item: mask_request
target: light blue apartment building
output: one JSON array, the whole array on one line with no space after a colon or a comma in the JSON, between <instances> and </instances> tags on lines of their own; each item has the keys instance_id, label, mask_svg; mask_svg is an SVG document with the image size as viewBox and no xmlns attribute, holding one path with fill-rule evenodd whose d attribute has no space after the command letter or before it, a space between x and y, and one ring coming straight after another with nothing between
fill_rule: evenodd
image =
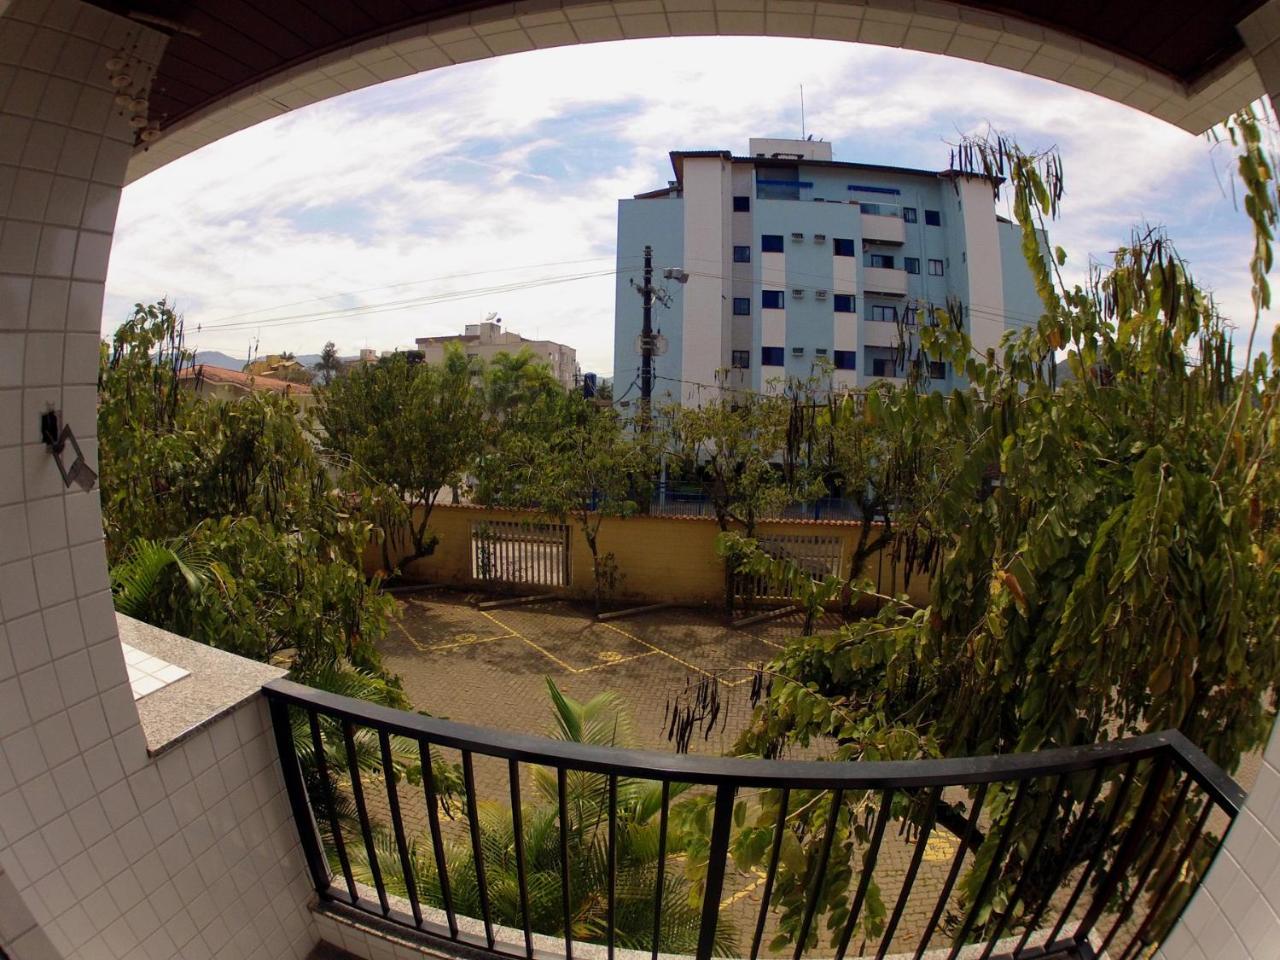
<instances>
[{"instance_id":1,"label":"light blue apartment building","mask_svg":"<svg viewBox=\"0 0 1280 960\"><path fill-rule=\"evenodd\" d=\"M655 358L654 402L702 403L726 388L777 391L790 379L809 377L821 362L831 366L836 388L862 387L879 378L903 377L900 329L914 342L913 322L929 304L961 303L976 350L997 346L1007 328L1035 322L1043 311L1021 251L1018 226L997 215L991 181L950 171L933 171L833 161L831 144L822 141L751 139L748 156L734 156L728 151L678 151L670 154L675 177L667 187L619 201L614 363L615 397L638 398L642 315L640 259L646 244L654 249L655 285L666 285L668 305L654 307L653 326L662 333L663 352ZM935 360L928 371L934 387L945 389L956 383L957 372ZM689 275L685 283L662 279L663 268L679 268Z\"/></svg>"}]
</instances>

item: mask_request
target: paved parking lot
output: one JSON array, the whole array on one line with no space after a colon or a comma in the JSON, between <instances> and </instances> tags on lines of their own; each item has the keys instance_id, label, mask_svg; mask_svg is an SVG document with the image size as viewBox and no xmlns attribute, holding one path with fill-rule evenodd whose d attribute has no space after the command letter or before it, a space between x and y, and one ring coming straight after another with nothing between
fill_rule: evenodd
<instances>
[{"instance_id":1,"label":"paved parking lot","mask_svg":"<svg viewBox=\"0 0 1280 960\"><path fill-rule=\"evenodd\" d=\"M620 693L634 719L637 746L670 750L663 719L669 702L683 690L709 678L718 684L725 715L710 739L695 738L692 750L719 754L728 750L750 716L749 690L754 669L776 653L787 636L800 630L801 617L794 615L738 631L725 626L723 617L709 611L669 609L607 623L597 623L586 607L558 601L484 611L473 608L459 595L443 592L414 595L400 600L398 621L381 647L386 667L399 675L415 708L460 721L532 733L546 733L552 720L546 678L551 678L567 695L583 701L606 690Z\"/></svg>"}]
</instances>

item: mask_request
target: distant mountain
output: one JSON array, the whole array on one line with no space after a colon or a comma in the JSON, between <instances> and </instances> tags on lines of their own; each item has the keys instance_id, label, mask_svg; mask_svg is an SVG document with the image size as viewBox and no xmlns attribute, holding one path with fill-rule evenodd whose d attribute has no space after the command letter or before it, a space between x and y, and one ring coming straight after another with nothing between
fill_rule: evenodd
<instances>
[{"instance_id":1,"label":"distant mountain","mask_svg":"<svg viewBox=\"0 0 1280 960\"><path fill-rule=\"evenodd\" d=\"M304 354L300 355L295 355L295 359L306 368L310 370L314 368L321 358L321 354Z\"/></svg>"},{"instance_id":2,"label":"distant mountain","mask_svg":"<svg viewBox=\"0 0 1280 960\"><path fill-rule=\"evenodd\" d=\"M195 363L200 364L239 371L244 367L245 363L244 359L238 359L217 351L197 351L195 355Z\"/></svg>"}]
</instances>

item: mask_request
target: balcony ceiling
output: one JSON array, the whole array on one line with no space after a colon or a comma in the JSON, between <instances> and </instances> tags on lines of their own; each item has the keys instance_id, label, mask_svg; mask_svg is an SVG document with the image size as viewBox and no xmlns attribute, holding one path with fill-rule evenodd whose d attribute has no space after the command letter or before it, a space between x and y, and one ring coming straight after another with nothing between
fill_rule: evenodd
<instances>
[{"instance_id":1,"label":"balcony ceiling","mask_svg":"<svg viewBox=\"0 0 1280 960\"><path fill-rule=\"evenodd\" d=\"M167 128L280 72L349 45L450 16L494 9L513 10L512 4L483 0L275 0L263 3L240 0L90 0L98 6L154 26L173 35L152 90L152 114ZM1034 23L1089 42L1147 67L1189 88L1230 60L1244 48L1234 26L1262 4L1263 0L1063 0L1006 1L966 0L958 6Z\"/></svg>"}]
</instances>

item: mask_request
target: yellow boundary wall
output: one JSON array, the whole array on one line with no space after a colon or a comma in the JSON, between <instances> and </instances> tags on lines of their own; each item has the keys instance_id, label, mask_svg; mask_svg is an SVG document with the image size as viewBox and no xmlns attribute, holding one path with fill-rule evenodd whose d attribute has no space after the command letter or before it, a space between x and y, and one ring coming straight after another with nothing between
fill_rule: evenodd
<instances>
[{"instance_id":1,"label":"yellow boundary wall","mask_svg":"<svg viewBox=\"0 0 1280 960\"><path fill-rule=\"evenodd\" d=\"M611 600L640 603L721 604L724 590L723 565L714 548L719 529L713 517L636 516L628 518L604 518L599 532L600 555L612 553L620 576ZM547 523L546 519L535 512L495 509L469 505L437 505L432 511L429 527L439 539L433 553L410 564L406 572L412 578L458 587L480 586L471 569L471 524L489 521ZM835 537L842 541L842 567L846 570L860 534L860 523L845 521L770 520L758 523L757 534ZM569 522L570 582L568 588L533 588L536 592L563 593L566 597L589 598L593 591L591 556L579 527ZM887 555L870 558L865 571L886 593L902 591L902 582L890 583L890 564ZM913 602L927 601L928 577L916 575L906 587ZM380 546L366 553L366 569L370 574L383 566ZM392 560L406 552L407 534L393 539Z\"/></svg>"}]
</instances>

